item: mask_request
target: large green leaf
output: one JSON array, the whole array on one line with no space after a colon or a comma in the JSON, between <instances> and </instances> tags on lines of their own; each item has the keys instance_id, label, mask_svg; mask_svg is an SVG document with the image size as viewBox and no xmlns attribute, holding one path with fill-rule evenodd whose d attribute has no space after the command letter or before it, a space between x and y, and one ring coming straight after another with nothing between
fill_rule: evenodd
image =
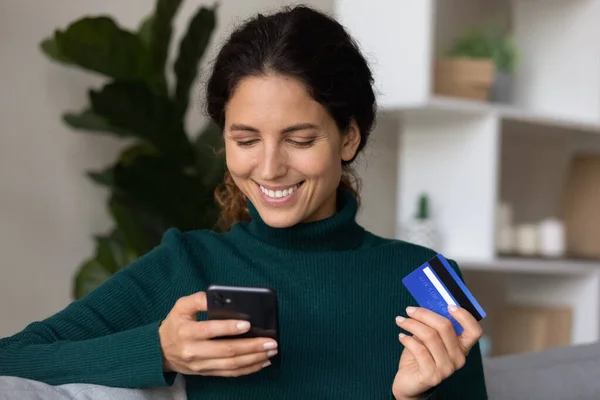
<instances>
[{"instance_id":1,"label":"large green leaf","mask_svg":"<svg viewBox=\"0 0 600 400\"><path fill-rule=\"evenodd\" d=\"M86 174L91 180L100 185L109 187L110 188L114 188L114 180L113 167L106 169L102 171L87 171Z\"/></svg>"},{"instance_id":2,"label":"large green leaf","mask_svg":"<svg viewBox=\"0 0 600 400\"><path fill-rule=\"evenodd\" d=\"M52 52L57 49L60 56L83 68L114 78L125 80L148 80L147 67L148 53L141 39L135 34L122 29L110 18L105 16L98 17L85 17L71 24L64 32L59 30L55 32L54 45L47 42L46 49Z\"/></svg>"},{"instance_id":3,"label":"large green leaf","mask_svg":"<svg viewBox=\"0 0 600 400\"><path fill-rule=\"evenodd\" d=\"M93 112L105 118L110 125L131 133L132 135L151 143L162 153L169 157L179 160L182 164L189 163L193 160L193 151L190 143L183 128L183 121L174 118L173 105L169 99L152 91L149 87L140 83L116 81L105 86L99 91L90 90L90 96Z\"/></svg>"},{"instance_id":4,"label":"large green leaf","mask_svg":"<svg viewBox=\"0 0 600 400\"><path fill-rule=\"evenodd\" d=\"M117 224L118 229L123 235L128 247L132 248L137 253L144 254L160 243L162 236L168 227L163 224L161 216L158 214L149 212L144 209L144 203L136 204L125 196L114 194L109 201L109 208L111 213Z\"/></svg>"},{"instance_id":5,"label":"large green leaf","mask_svg":"<svg viewBox=\"0 0 600 400\"><path fill-rule=\"evenodd\" d=\"M172 33L172 22L183 0L157 0L150 31L149 48L150 72L155 82L160 82L163 93L167 93L167 87L165 73L165 68L169 53L169 49Z\"/></svg>"},{"instance_id":6,"label":"large green leaf","mask_svg":"<svg viewBox=\"0 0 600 400\"><path fill-rule=\"evenodd\" d=\"M80 299L103 284L114 274L130 264L141 255L128 247L122 235L119 231L114 231L110 235L96 237L96 251L95 257L87 260L81 265L78 271L74 282L73 295L76 299Z\"/></svg>"},{"instance_id":7,"label":"large green leaf","mask_svg":"<svg viewBox=\"0 0 600 400\"><path fill-rule=\"evenodd\" d=\"M138 35L148 50L150 46L152 25L154 20L154 16L150 15L143 20L142 21L138 29Z\"/></svg>"},{"instance_id":8,"label":"large green leaf","mask_svg":"<svg viewBox=\"0 0 600 400\"><path fill-rule=\"evenodd\" d=\"M73 290L73 297L77 300L82 298L100 286L111 277L112 273L96 259L94 258L88 260L82 265L80 267L75 278Z\"/></svg>"},{"instance_id":9,"label":"large green leaf","mask_svg":"<svg viewBox=\"0 0 600 400\"><path fill-rule=\"evenodd\" d=\"M215 10L203 7L201 7L191 20L187 31L180 43L180 45L178 57L174 65L174 69L177 80L176 84L175 97L179 113L185 114L187 110L189 101L191 87L196 77L199 67L199 63L205 52L216 24Z\"/></svg>"},{"instance_id":10,"label":"large green leaf","mask_svg":"<svg viewBox=\"0 0 600 400\"><path fill-rule=\"evenodd\" d=\"M171 115L171 106L169 99L153 93L146 85L133 82L121 82L117 81L105 85L100 91L90 90L89 94L93 112L105 119L109 124L129 131L134 135L142 139L154 142L161 132L169 126Z\"/></svg>"},{"instance_id":11,"label":"large green leaf","mask_svg":"<svg viewBox=\"0 0 600 400\"><path fill-rule=\"evenodd\" d=\"M76 129L80 129L94 131L111 131L112 127L105 118L95 114L92 110L85 110L80 113L64 113L63 118L64 122Z\"/></svg>"},{"instance_id":12,"label":"large green leaf","mask_svg":"<svg viewBox=\"0 0 600 400\"><path fill-rule=\"evenodd\" d=\"M138 142L129 147L126 148L121 151L118 157L118 163L125 165L131 164L136 162L137 158L143 156L158 156L160 153L157 148L148 142Z\"/></svg>"},{"instance_id":13,"label":"large green leaf","mask_svg":"<svg viewBox=\"0 0 600 400\"><path fill-rule=\"evenodd\" d=\"M96 258L109 272L113 274L124 268L132 262L138 257L138 253L128 247L121 232L116 231L107 236L100 236L96 237L97 248L96 253Z\"/></svg>"},{"instance_id":14,"label":"large green leaf","mask_svg":"<svg viewBox=\"0 0 600 400\"><path fill-rule=\"evenodd\" d=\"M209 122L195 140L194 145L196 156L196 163L198 171L204 185L209 186L215 186L222 181L226 168L223 136L221 130L216 124Z\"/></svg>"},{"instance_id":15,"label":"large green leaf","mask_svg":"<svg viewBox=\"0 0 600 400\"><path fill-rule=\"evenodd\" d=\"M83 131L87 131L101 133L109 133L113 135L124 137L134 136L131 132L111 125L106 118L100 116L90 110L85 110L79 113L65 113L63 116L63 121L70 126L75 129Z\"/></svg>"},{"instance_id":16,"label":"large green leaf","mask_svg":"<svg viewBox=\"0 0 600 400\"><path fill-rule=\"evenodd\" d=\"M44 53L50 58L60 63L69 64L73 64L73 61L68 58L62 54L54 37L52 37L43 40L40 44L40 47L43 53Z\"/></svg>"},{"instance_id":17,"label":"large green leaf","mask_svg":"<svg viewBox=\"0 0 600 400\"><path fill-rule=\"evenodd\" d=\"M208 187L203 184L201 177L191 170L160 156L141 155L133 162L118 164L115 169L115 184L122 192L127 193L129 199L141 209L151 214L160 215L165 227L176 227L184 230L204 228L211 228L214 224L214 213L210 210L214 205L214 187Z\"/></svg>"}]
</instances>

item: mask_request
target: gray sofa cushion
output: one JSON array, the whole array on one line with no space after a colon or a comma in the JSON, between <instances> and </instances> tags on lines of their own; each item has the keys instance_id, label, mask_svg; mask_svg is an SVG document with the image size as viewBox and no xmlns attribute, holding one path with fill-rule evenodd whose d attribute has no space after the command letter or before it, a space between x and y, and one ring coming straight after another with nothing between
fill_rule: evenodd
<instances>
[{"instance_id":1,"label":"gray sofa cushion","mask_svg":"<svg viewBox=\"0 0 600 400\"><path fill-rule=\"evenodd\" d=\"M487 388L490 400L522 399L531 400L600 400L600 344L595 343L590 345L574 346L554 349L541 352L490 358L484 360L484 366Z\"/></svg>"},{"instance_id":2,"label":"gray sofa cushion","mask_svg":"<svg viewBox=\"0 0 600 400\"><path fill-rule=\"evenodd\" d=\"M182 376L178 375L174 383L171 387L152 388L144 389L129 389L115 388L97 385L87 384L68 384L57 386L52 386L41 382L14 377L0 376L0 400L114 400L186 400L185 381Z\"/></svg>"}]
</instances>

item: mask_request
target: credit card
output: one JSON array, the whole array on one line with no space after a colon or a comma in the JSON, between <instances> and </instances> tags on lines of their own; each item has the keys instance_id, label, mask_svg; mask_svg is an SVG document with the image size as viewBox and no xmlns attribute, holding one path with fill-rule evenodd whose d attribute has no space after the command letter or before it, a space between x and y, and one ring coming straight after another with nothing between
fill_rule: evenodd
<instances>
[{"instance_id":1,"label":"credit card","mask_svg":"<svg viewBox=\"0 0 600 400\"><path fill-rule=\"evenodd\" d=\"M447 318L451 321L457 336L463 332L463 327L449 314L448 305L457 305L467 310L479 321L486 317L486 313L450 265L443 255L438 254L405 277L402 281L404 285L416 300L419 306L430 310Z\"/></svg>"}]
</instances>

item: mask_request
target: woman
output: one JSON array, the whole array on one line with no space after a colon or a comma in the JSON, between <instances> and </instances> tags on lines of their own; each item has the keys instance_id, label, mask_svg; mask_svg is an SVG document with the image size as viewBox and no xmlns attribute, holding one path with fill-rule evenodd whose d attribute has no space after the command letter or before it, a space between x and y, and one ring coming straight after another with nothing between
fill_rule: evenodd
<instances>
[{"instance_id":1,"label":"woman","mask_svg":"<svg viewBox=\"0 0 600 400\"><path fill-rule=\"evenodd\" d=\"M207 89L208 114L223 129L228 173L217 197L230 230L220 235L209 231L167 232L162 244L119 273L100 288L46 320L29 325L25 330L0 342L0 375L19 376L54 384L81 382L120 387L146 387L172 384L176 373L185 375L189 399L292 399L299 398L382 399L486 399L480 352L477 343L482 333L479 323L463 308L450 310L465 332L457 337L448 319L415 306L400 280L436 253L431 250L399 241L384 239L364 230L355 220L359 199L349 167L366 144L374 122L375 102L370 69L353 41L337 22L307 7L296 7L268 16L257 16L235 31L219 53ZM279 294L280 344L268 338L211 340L217 336L238 335L251 329L244 321L206 321L206 297L203 291L211 284L270 286ZM270 366L269 358L281 351L281 366Z\"/></svg>"}]
</instances>

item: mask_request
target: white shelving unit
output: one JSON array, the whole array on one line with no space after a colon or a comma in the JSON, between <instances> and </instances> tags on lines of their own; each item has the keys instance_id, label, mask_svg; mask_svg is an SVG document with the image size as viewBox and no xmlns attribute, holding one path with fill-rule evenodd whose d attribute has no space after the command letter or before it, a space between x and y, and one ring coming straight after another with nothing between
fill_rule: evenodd
<instances>
[{"instance_id":1,"label":"white shelving unit","mask_svg":"<svg viewBox=\"0 0 600 400\"><path fill-rule=\"evenodd\" d=\"M336 0L336 15L356 39L371 62L378 91L380 108L388 114L393 113L401 120L397 143L397 185L390 185L388 194L396 199L397 226L413 214L418 194L427 191L443 240L439 251L458 261L472 290L492 311L503 304L566 305L573 309L572 344L600 341L600 261L548 260L498 257L495 248L496 207L501 200L511 200L523 220L543 218L557 213L564 174L571 156L580 151L600 151L600 0L356 0ZM515 74L515 98L510 106L435 96L432 92L432 61L461 33L493 18L512 27L521 56Z\"/></svg>"}]
</instances>

